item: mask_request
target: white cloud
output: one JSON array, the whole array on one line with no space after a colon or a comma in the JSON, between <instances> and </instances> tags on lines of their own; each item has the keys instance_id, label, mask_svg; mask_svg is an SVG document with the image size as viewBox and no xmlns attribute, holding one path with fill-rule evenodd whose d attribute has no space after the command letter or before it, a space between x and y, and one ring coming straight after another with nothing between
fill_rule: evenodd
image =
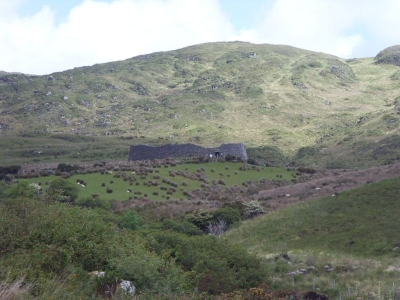
<instances>
[{"instance_id":1,"label":"white cloud","mask_svg":"<svg viewBox=\"0 0 400 300\"><path fill-rule=\"evenodd\" d=\"M346 57L352 54L353 49L363 42L362 36L358 34L348 34L346 31L357 24L357 17L359 10L354 9L355 2L349 3L339 0L305 0L301 1L289 0L277 0L271 8L265 12L264 21L258 30L261 39L271 43L286 44L306 49L334 54L342 57Z\"/></svg>"},{"instance_id":2,"label":"white cloud","mask_svg":"<svg viewBox=\"0 0 400 300\"><path fill-rule=\"evenodd\" d=\"M10 17L17 12L18 7L23 4L26 0L14 0L10 1L4 0L0 0L0 18L4 20Z\"/></svg>"},{"instance_id":3,"label":"white cloud","mask_svg":"<svg viewBox=\"0 0 400 300\"><path fill-rule=\"evenodd\" d=\"M0 0L0 70L15 71L36 74L44 74L80 66L124 59L141 54L175 49L204 42L241 40L259 43L284 44L311 50L324 52L343 57L373 56L380 50L394 44L400 44L400 2L396 0L273 0L272 5L261 6L259 15L254 17L252 28L234 28L220 4L220 0L114 0L110 2L87 0L71 10L67 18L61 23L56 20L54 10L45 6L35 14L27 16L18 15L18 7L28 0Z\"/></svg>"},{"instance_id":4,"label":"white cloud","mask_svg":"<svg viewBox=\"0 0 400 300\"><path fill-rule=\"evenodd\" d=\"M347 58L347 57L374 56L377 46L379 50L400 42L400 2L396 0L383 0L379 1L371 0L301 0L275 0L271 8L265 11L262 24L253 30L259 41L276 44L286 44L306 49L328 53ZM370 49L373 44L375 49Z\"/></svg>"},{"instance_id":5,"label":"white cloud","mask_svg":"<svg viewBox=\"0 0 400 300\"><path fill-rule=\"evenodd\" d=\"M87 65L109 61L125 59L140 54L164 50L170 50L198 43L234 39L233 27L222 11L217 0L118 0L108 3L87 0L72 10L64 23L56 25L53 12L48 7L44 7L36 14L30 17L20 17L16 15L10 20L0 21L0 42L2 46L0 50L0 69L19 72L42 74L83 65Z\"/></svg>"}]
</instances>

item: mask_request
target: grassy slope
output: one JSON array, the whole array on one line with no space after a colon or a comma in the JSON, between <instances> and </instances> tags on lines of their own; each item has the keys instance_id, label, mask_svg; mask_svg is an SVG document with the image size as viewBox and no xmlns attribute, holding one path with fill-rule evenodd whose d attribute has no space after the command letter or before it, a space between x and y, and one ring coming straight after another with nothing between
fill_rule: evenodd
<instances>
[{"instance_id":1,"label":"grassy slope","mask_svg":"<svg viewBox=\"0 0 400 300\"><path fill-rule=\"evenodd\" d=\"M366 165L373 154L367 152L368 159L357 161L359 148L365 144L373 148L375 142L379 146L383 137L390 137L398 131L399 117L396 113L395 104L399 91L398 67L391 65L375 65L373 59L361 59L346 61L329 55L299 49L287 46L261 45L238 42L226 43L209 43L172 51L136 57L123 61L84 67L53 74L51 80L46 76L28 76L13 74L1 78L0 87L1 139L7 142L0 147L1 156L16 161L51 161L60 157L77 160L101 159L101 153L119 158L126 157L128 144L153 143L193 142L207 146L228 142L242 142L251 147L269 146L278 148L286 155L292 156L302 147L310 146L322 151L318 158L319 164L325 166L332 162L332 158L344 153L337 163L345 165ZM70 148L62 148L71 134L88 137L73 142ZM386 156L397 159L396 153L386 153L376 164L385 163ZM39 157L30 157L33 150L39 149L45 153ZM18 144L22 137L27 141L22 147ZM61 137L62 141L50 137L54 135ZM115 145L120 145L120 150L116 152ZM41 148L45 144L48 148Z\"/></svg>"},{"instance_id":2,"label":"grassy slope","mask_svg":"<svg viewBox=\"0 0 400 300\"><path fill-rule=\"evenodd\" d=\"M393 287L400 288L400 282L398 276L400 269L400 251L395 249L400 243L398 216L400 209L400 177L372 184L350 191L342 193L336 197L329 197L292 206L278 212L249 221L238 228L229 232L225 237L230 241L246 246L249 250L266 257L275 273L274 281L279 286L292 286L292 278L284 274L314 265L315 270L308 269L307 275L295 275L296 285L308 288L312 286L313 280L317 282L317 286L331 295L337 295L340 290L344 294L351 291L351 295L355 295L355 290L361 293L374 292L376 295L380 286L382 293L391 294ZM288 253L291 263L279 258L282 253ZM333 272L327 272L325 266L333 267ZM337 287L333 290L333 280L337 281Z\"/></svg>"},{"instance_id":3,"label":"grassy slope","mask_svg":"<svg viewBox=\"0 0 400 300\"><path fill-rule=\"evenodd\" d=\"M247 245L251 249L258 252L265 252L269 253L274 251L277 243L286 243L289 250L300 249L313 249L324 251L342 252L357 255L371 256L393 254L394 245L400 242L398 219L398 212L400 208L400 178L395 178L370 185L340 194L336 197L329 197L293 206L273 214L255 219L245 224L233 233L236 241Z\"/></svg>"}]
</instances>

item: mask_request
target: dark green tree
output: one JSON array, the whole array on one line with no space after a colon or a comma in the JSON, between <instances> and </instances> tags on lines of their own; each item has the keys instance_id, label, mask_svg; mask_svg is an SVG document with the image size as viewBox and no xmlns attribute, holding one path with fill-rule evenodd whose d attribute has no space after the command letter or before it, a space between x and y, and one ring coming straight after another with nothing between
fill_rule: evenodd
<instances>
[{"instance_id":1,"label":"dark green tree","mask_svg":"<svg viewBox=\"0 0 400 300\"><path fill-rule=\"evenodd\" d=\"M51 182L47 191L47 195L50 200L63 202L74 203L77 198L79 193L79 189L73 184L66 180L62 178L58 178Z\"/></svg>"}]
</instances>

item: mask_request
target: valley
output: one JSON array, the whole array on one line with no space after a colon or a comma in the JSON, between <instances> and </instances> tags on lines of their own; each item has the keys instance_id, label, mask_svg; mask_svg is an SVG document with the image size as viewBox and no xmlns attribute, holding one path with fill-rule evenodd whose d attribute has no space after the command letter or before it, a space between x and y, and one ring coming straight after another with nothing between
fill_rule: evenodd
<instances>
[{"instance_id":1,"label":"valley","mask_svg":"<svg viewBox=\"0 0 400 300\"><path fill-rule=\"evenodd\" d=\"M120 299L335 299L398 299L400 294L400 243L398 219L400 192L400 72L397 60L400 48L395 46L384 49L374 58L346 59L287 46L238 42L222 42L196 45L177 50L138 56L126 60L81 67L42 76L0 72L0 297L14 289L28 299L89 299L109 297ZM247 149L248 160L221 158L210 161L204 157L182 157L128 162L129 147L133 145L158 145L191 143L210 148L226 143L244 143ZM135 296L120 289L121 280L129 280L137 289ZM90 274L103 270L106 275L93 279ZM112 295L105 293L106 288L112 289Z\"/></svg>"}]
</instances>

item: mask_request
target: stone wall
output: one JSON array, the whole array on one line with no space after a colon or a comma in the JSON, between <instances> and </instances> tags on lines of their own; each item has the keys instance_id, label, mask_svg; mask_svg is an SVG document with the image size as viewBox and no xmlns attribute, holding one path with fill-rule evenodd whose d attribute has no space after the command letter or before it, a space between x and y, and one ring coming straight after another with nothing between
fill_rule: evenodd
<instances>
[{"instance_id":1,"label":"stone wall","mask_svg":"<svg viewBox=\"0 0 400 300\"><path fill-rule=\"evenodd\" d=\"M202 156L209 157L211 154L214 159L217 154L224 157L229 154L238 157L242 158L243 160L247 160L247 153L244 144L238 143L223 144L219 147L213 148L206 148L196 145L188 143L190 144L169 144L156 147L152 146L144 145L132 145L130 148L129 159L130 161L141 160L148 160L161 159L169 157Z\"/></svg>"}]
</instances>

